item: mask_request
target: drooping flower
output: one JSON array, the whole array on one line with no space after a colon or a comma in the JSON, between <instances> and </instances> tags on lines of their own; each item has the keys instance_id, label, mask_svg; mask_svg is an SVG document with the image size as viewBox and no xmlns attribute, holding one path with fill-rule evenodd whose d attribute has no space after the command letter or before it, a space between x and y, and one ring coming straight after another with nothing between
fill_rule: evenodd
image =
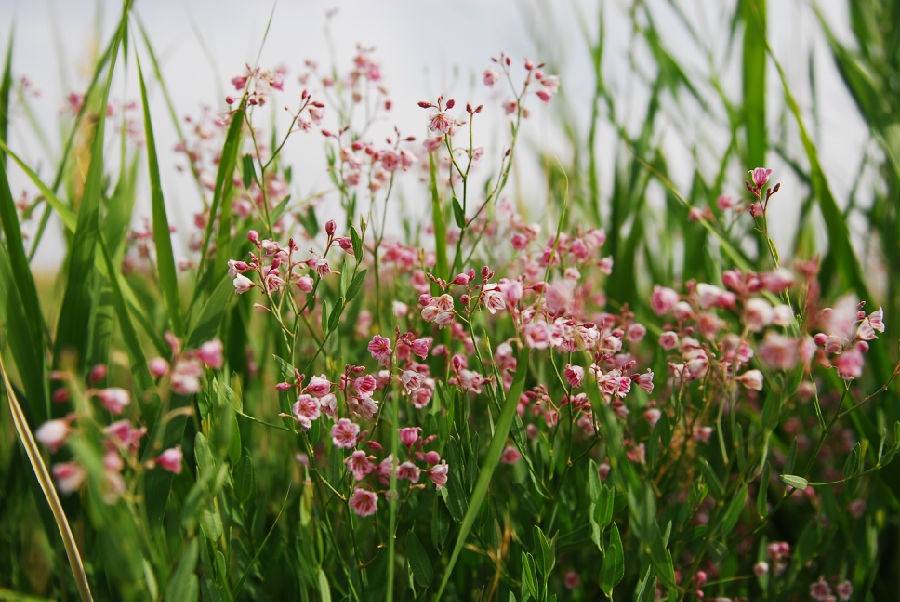
<instances>
[{"instance_id":1,"label":"drooping flower","mask_svg":"<svg viewBox=\"0 0 900 602\"><path fill-rule=\"evenodd\" d=\"M377 510L377 495L373 492L360 488L356 488L351 496L349 500L349 504L352 510L360 517L366 517L375 514Z\"/></svg>"}]
</instances>

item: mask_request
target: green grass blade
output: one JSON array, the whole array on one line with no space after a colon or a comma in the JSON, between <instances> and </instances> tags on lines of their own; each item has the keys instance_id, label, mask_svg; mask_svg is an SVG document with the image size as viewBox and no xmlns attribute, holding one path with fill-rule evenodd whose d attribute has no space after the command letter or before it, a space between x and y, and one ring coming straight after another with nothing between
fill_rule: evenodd
<instances>
[{"instance_id":1,"label":"green grass blade","mask_svg":"<svg viewBox=\"0 0 900 602\"><path fill-rule=\"evenodd\" d=\"M71 233L75 231L77 220L75 213L66 204L61 201L52 188L47 186L36 172L28 166L20 156L8 148L5 140L0 140L0 150L6 155L13 160L38 189L43 197L51 208L56 211L67 231Z\"/></svg>"},{"instance_id":2,"label":"green grass blade","mask_svg":"<svg viewBox=\"0 0 900 602\"><path fill-rule=\"evenodd\" d=\"M440 205L440 197L437 182L437 167L433 155L429 154L429 184L431 196L431 207L435 242L436 264L435 268L438 276L444 278L449 277L448 270L448 264L446 244L446 232L442 209Z\"/></svg>"},{"instance_id":3,"label":"green grass blade","mask_svg":"<svg viewBox=\"0 0 900 602\"><path fill-rule=\"evenodd\" d=\"M57 524L81 599L85 602L93 600L82 559L76 543L74 535L66 516L49 472L26 420L21 406L9 380L6 368L0 353L0 374L10 410L18 436L26 452L33 470Z\"/></svg>"},{"instance_id":4,"label":"green grass blade","mask_svg":"<svg viewBox=\"0 0 900 602\"><path fill-rule=\"evenodd\" d=\"M144 125L151 190L152 212L152 227L156 256L158 276L171 326L176 336L182 337L184 333L178 287L177 275L161 182L159 167L146 88L139 60L138 62L138 74L141 99L144 115Z\"/></svg>"},{"instance_id":5,"label":"green grass blade","mask_svg":"<svg viewBox=\"0 0 900 602\"><path fill-rule=\"evenodd\" d=\"M868 288L859 263L851 244L851 239L845 219L831 191L823 168L819 160L815 145L806 128L797 102L791 93L786 74L768 44L767 49L773 60L783 88L784 99L790 113L797 124L803 148L810 165L810 175L814 193L825 222L828 235L829 247L822 264L821 273L830 277L836 274L844 289L852 289L865 300L869 298ZM828 294L830 282L825 282L823 290Z\"/></svg>"},{"instance_id":6,"label":"green grass blade","mask_svg":"<svg viewBox=\"0 0 900 602\"><path fill-rule=\"evenodd\" d=\"M3 259L7 290L5 297L6 307L5 318L20 336L12 337L9 343L27 396L31 401L34 422L43 422L50 414L49 397L45 380L46 366L45 354L46 348L45 322L40 306L32 272L26 254L16 207L10 190L6 166L6 155L4 151L0 166L0 216L5 244ZM11 87L11 70L12 40L10 39L0 91L0 139L6 141L8 130L8 111Z\"/></svg>"},{"instance_id":7,"label":"green grass blade","mask_svg":"<svg viewBox=\"0 0 900 602\"><path fill-rule=\"evenodd\" d=\"M73 352L75 366L83 369L87 360L89 327L98 311L92 296L96 275L95 270L96 248L100 230L101 200L103 189L105 111L100 109L91 144L90 160L67 268L67 282L60 311L54 353L54 359L57 364L61 361L64 352ZM98 106L106 108L113 78L115 60L120 46L126 34L127 12L129 7L127 3L113 38L106 81L99 95Z\"/></svg>"},{"instance_id":8,"label":"green grass blade","mask_svg":"<svg viewBox=\"0 0 900 602\"><path fill-rule=\"evenodd\" d=\"M765 165L768 142L766 123L766 57L767 17L766 0L743 0L740 9L740 18L744 23L742 72L744 126L746 134L747 153L745 162L747 169Z\"/></svg>"},{"instance_id":9,"label":"green grass blade","mask_svg":"<svg viewBox=\"0 0 900 602\"><path fill-rule=\"evenodd\" d=\"M501 458L524 386L529 366L530 351L524 345L518 353L516 373L497 420L493 436L473 490L466 513L463 518L452 554L444 573L440 587L434 600L440 599L453 571L459 554L463 547L484 501L494 472Z\"/></svg>"}]
</instances>

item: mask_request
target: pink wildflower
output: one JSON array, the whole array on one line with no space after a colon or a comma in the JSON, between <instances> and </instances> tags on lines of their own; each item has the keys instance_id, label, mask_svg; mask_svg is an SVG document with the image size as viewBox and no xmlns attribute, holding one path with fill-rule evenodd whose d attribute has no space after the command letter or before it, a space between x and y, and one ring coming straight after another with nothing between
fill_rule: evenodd
<instances>
[{"instance_id":1,"label":"pink wildflower","mask_svg":"<svg viewBox=\"0 0 900 602\"><path fill-rule=\"evenodd\" d=\"M120 415L124 411L124 407L130 403L130 396L129 392L121 388L107 388L96 392L97 396L100 400L101 404L113 415Z\"/></svg>"},{"instance_id":2,"label":"pink wildflower","mask_svg":"<svg viewBox=\"0 0 900 602\"><path fill-rule=\"evenodd\" d=\"M153 357L149 363L149 371L154 378L160 378L167 373L169 366L165 359L161 357Z\"/></svg>"},{"instance_id":3,"label":"pink wildflower","mask_svg":"<svg viewBox=\"0 0 900 602\"><path fill-rule=\"evenodd\" d=\"M220 339L216 338L203 344L196 352L198 358L207 366L214 369L218 369L222 367L223 363L223 344Z\"/></svg>"},{"instance_id":4,"label":"pink wildflower","mask_svg":"<svg viewBox=\"0 0 900 602\"><path fill-rule=\"evenodd\" d=\"M375 335L369 343L367 348L375 360L381 365L386 366L390 364L391 348L390 339Z\"/></svg>"},{"instance_id":5,"label":"pink wildflower","mask_svg":"<svg viewBox=\"0 0 900 602\"><path fill-rule=\"evenodd\" d=\"M564 368L563 374L570 386L574 388L577 388L581 386L585 372L583 367L577 365L567 364Z\"/></svg>"},{"instance_id":6,"label":"pink wildflower","mask_svg":"<svg viewBox=\"0 0 900 602\"><path fill-rule=\"evenodd\" d=\"M156 464L165 470L177 474L181 473L182 465L183 455L180 446L176 446L165 450L156 458Z\"/></svg>"},{"instance_id":7,"label":"pink wildflower","mask_svg":"<svg viewBox=\"0 0 900 602\"><path fill-rule=\"evenodd\" d=\"M368 474L374 471L375 467L363 451L359 450L355 450L345 461L348 468L353 475L355 481L360 481Z\"/></svg>"},{"instance_id":8,"label":"pink wildflower","mask_svg":"<svg viewBox=\"0 0 900 602\"><path fill-rule=\"evenodd\" d=\"M446 483L448 479L449 466L442 460L440 464L434 465L429 471L430 480L436 485L436 490L440 491Z\"/></svg>"},{"instance_id":9,"label":"pink wildflower","mask_svg":"<svg viewBox=\"0 0 900 602\"><path fill-rule=\"evenodd\" d=\"M397 479L404 479L414 483L418 482L420 475L420 469L415 464L410 461L405 461L397 468Z\"/></svg>"},{"instance_id":10,"label":"pink wildflower","mask_svg":"<svg viewBox=\"0 0 900 602\"><path fill-rule=\"evenodd\" d=\"M346 418L341 418L335 423L330 432L333 443L336 447L346 449L354 447L356 445L360 427Z\"/></svg>"},{"instance_id":11,"label":"pink wildflower","mask_svg":"<svg viewBox=\"0 0 900 602\"><path fill-rule=\"evenodd\" d=\"M411 427L407 428L400 428L399 431L400 441L408 448L412 447L418 439L418 434L421 429L418 427Z\"/></svg>"},{"instance_id":12,"label":"pink wildflower","mask_svg":"<svg viewBox=\"0 0 900 602\"><path fill-rule=\"evenodd\" d=\"M375 514L377 510L377 495L373 492L360 488L356 488L351 496L349 500L349 504L352 510L360 517L366 517Z\"/></svg>"},{"instance_id":13,"label":"pink wildflower","mask_svg":"<svg viewBox=\"0 0 900 602\"><path fill-rule=\"evenodd\" d=\"M753 369L755 370L749 370L734 380L744 385L747 389L757 391L762 390L763 380L762 374L759 370Z\"/></svg>"},{"instance_id":14,"label":"pink wildflower","mask_svg":"<svg viewBox=\"0 0 900 602\"><path fill-rule=\"evenodd\" d=\"M513 465L521 459L521 453L513 446L507 446L502 453L501 457L501 461L506 464Z\"/></svg>"},{"instance_id":15,"label":"pink wildflower","mask_svg":"<svg viewBox=\"0 0 900 602\"><path fill-rule=\"evenodd\" d=\"M659 285L654 286L651 298L651 305L654 311L658 315L662 315L673 309L676 304L679 300L679 296L677 292L670 288L659 286Z\"/></svg>"},{"instance_id":16,"label":"pink wildflower","mask_svg":"<svg viewBox=\"0 0 900 602\"><path fill-rule=\"evenodd\" d=\"M44 445L53 453L59 450L65 442L71 431L70 421L66 419L52 419L41 425L34 433L35 439Z\"/></svg>"},{"instance_id":17,"label":"pink wildflower","mask_svg":"<svg viewBox=\"0 0 900 602\"><path fill-rule=\"evenodd\" d=\"M303 393L298 396L297 400L292 407L292 413L305 431L311 428L311 422L319 418L321 414L320 404L318 400L310 395Z\"/></svg>"},{"instance_id":18,"label":"pink wildflower","mask_svg":"<svg viewBox=\"0 0 900 602\"><path fill-rule=\"evenodd\" d=\"M256 285L248 278L242 274L238 274L233 278L234 294L242 294L246 292Z\"/></svg>"},{"instance_id":19,"label":"pink wildflower","mask_svg":"<svg viewBox=\"0 0 900 602\"><path fill-rule=\"evenodd\" d=\"M70 494L78 490L88 475L86 471L82 466L74 462L65 462L54 465L52 469L53 476L56 478L59 491L64 494Z\"/></svg>"}]
</instances>

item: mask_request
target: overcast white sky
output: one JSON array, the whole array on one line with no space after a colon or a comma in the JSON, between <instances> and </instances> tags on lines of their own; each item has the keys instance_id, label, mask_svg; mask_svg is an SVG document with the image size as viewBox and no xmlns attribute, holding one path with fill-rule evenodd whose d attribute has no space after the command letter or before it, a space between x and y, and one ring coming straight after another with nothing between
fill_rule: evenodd
<instances>
[{"instance_id":1,"label":"overcast white sky","mask_svg":"<svg viewBox=\"0 0 900 602\"><path fill-rule=\"evenodd\" d=\"M346 1L282 0L275 3L271 30L262 52L260 66L286 65L294 77L305 58L347 65L357 43L374 47L395 104L394 118L406 133L423 134L423 115L414 102L446 92L462 100L480 92L472 82L501 50L515 58L542 58L529 29L528 8L540 3L552 18L543 15L536 23L553 47L548 51L563 61L561 79L566 94L582 118L587 115L592 79L579 25L579 14L593 18L600 6L606 9L607 79L622 96L621 106L628 107L629 94L639 94L627 59L628 29L625 0L545 0L458 0L443 2L416 0ZM239 73L246 61L254 64L274 3L252 0L136 0L136 6L150 34L180 115L195 113L202 104L222 108L221 98L232 75ZM0 40L11 30L15 33L14 74L27 76L43 94L34 105L53 133L65 94L85 87L85 58L101 22L100 43L104 45L121 9L119 1L0 0ZM816 37L812 13L806 0L788 0L769 4L772 45L793 81L802 83L794 91L804 107L812 103L806 92L809 47L816 48L817 76L821 87L822 155L838 196L849 188L853 176L840 173L846 164L855 162L868 135L833 72L827 50ZM685 0L678 2L709 34L712 47L725 48L727 32L721 28L722 0ZM162 106L156 103L154 113L163 170L177 161L165 153L175 142ZM649 3L659 7L657 23L675 51L686 41L670 16L668 3L661 0ZM40 164L40 148L27 138L27 127L19 123L11 134L11 146ZM846 27L842 0L820 1L838 30ZM172 182L166 192L169 203L190 204L190 188ZM528 126L532 134L552 145L560 137L539 121ZM59 261L59 249L48 245L41 255L41 264L51 267ZM332 47L324 34L326 10L339 9L331 24ZM134 84L113 92L114 96L136 99L137 91ZM782 237L788 236L792 218L779 225ZM769 85L775 97L779 88L773 73ZM724 83L740 86L736 74ZM742 180L732 183L738 195ZM707 58L697 56L697 64L703 66Z\"/></svg>"}]
</instances>

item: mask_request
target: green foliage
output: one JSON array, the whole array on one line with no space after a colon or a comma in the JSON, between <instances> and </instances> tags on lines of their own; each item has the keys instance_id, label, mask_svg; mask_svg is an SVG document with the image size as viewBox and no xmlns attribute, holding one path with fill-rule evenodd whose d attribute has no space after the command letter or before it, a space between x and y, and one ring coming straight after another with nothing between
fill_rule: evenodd
<instances>
[{"instance_id":1,"label":"green foliage","mask_svg":"<svg viewBox=\"0 0 900 602\"><path fill-rule=\"evenodd\" d=\"M580 17L593 77L587 128L555 90L562 50L540 34L553 29L549 3L530 14L548 63L523 68L500 54L490 68L514 100L505 109L500 152L485 151L486 175L475 169L482 110L443 98L422 103L431 127L427 162L398 131L372 143L381 113L358 110L368 50L360 48L351 77L330 71L327 102L304 90L283 135L267 101L284 75L248 65L243 90L214 136L213 161L187 152L192 177L215 172L189 266L179 265L148 84L162 90L174 128L187 144L148 35L129 2L97 61L81 107L64 135L52 183L8 140L14 97L12 38L0 83L0 335L5 397L12 412L0 425L23 443L0 443L0 598L141 600L644 600L704 597L796 599L823 575L832 587L851 583L857 599L883 599L897 590L900 489L890 470L900 450L900 410L884 401L896 396L900 177L896 2L849 3L856 46L844 46L818 15L836 65L879 150L862 167L882 178L880 186L862 181L852 194L875 199L864 211L836 199L809 119L768 39L773 6L762 0L742 0L724 8L742 88L726 90L716 60L704 72L671 44L651 3L634 2L620 15L650 65L634 79L642 93L626 103L608 76L610 7ZM749 170L777 157L800 177L804 207L822 219L827 236L819 241L809 216L786 252L771 239L769 202L780 186ZM283 149L288 138L317 127L324 135L331 190L302 198ZM145 146L136 147L106 111L115 80L140 52L137 73ZM537 90L545 95L572 152L565 161L523 149ZM66 255L52 286L30 264L52 213L63 223ZM863 265L848 224L863 213L880 250ZM671 2L668 14L700 56L710 55L698 24ZM684 131L671 117L694 111L707 116L718 146ZM11 169L18 169L40 194L23 210L9 189ZM878 293L867 264L886 274L885 315L855 305ZM543 168L546 197L515 186L515 170ZM408 195L428 209L423 219L402 217L402 239L390 230ZM139 195L150 200L150 231L128 236ZM665 135L677 137L694 160L690 171L664 147ZM749 193L730 210L716 201L744 179ZM799 152L777 140L774 124L791 122ZM325 194L344 214L328 220L316 198ZM29 244L21 225L40 210L38 233ZM546 233L528 222L543 202ZM371 107L384 107L381 86L369 87ZM786 285L774 284L795 260L800 267ZM48 460L63 501L60 507L42 459ZM777 75L781 102L771 103L770 73ZM339 127L319 126L327 108ZM821 270L809 260L821 249Z\"/></svg>"}]
</instances>

